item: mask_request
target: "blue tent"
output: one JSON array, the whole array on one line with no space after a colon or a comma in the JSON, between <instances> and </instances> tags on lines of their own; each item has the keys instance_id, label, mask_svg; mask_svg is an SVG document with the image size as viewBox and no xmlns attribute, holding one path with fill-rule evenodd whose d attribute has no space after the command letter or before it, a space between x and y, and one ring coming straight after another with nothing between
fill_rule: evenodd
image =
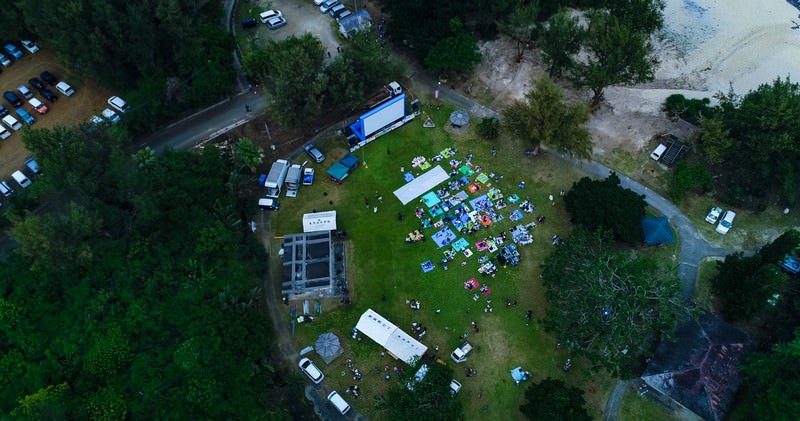
<instances>
[{"instance_id":1,"label":"blue tent","mask_svg":"<svg viewBox=\"0 0 800 421\"><path fill-rule=\"evenodd\" d=\"M641 223L645 238L644 243L648 245L670 244L675 242L667 217L644 217Z\"/></svg>"}]
</instances>

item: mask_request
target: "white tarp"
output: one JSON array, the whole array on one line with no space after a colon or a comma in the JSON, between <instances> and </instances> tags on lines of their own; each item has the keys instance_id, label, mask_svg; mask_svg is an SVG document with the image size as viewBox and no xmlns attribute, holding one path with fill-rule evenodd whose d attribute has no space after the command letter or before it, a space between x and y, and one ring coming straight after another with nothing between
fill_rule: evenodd
<instances>
[{"instance_id":1,"label":"white tarp","mask_svg":"<svg viewBox=\"0 0 800 421\"><path fill-rule=\"evenodd\" d=\"M355 328L385 348L391 354L397 358L410 364L415 358L419 358L427 351L427 347L413 338L398 327L371 309L368 309L360 318Z\"/></svg>"},{"instance_id":2,"label":"white tarp","mask_svg":"<svg viewBox=\"0 0 800 421\"><path fill-rule=\"evenodd\" d=\"M405 205L427 192L448 179L449 175L441 166L437 166L423 174L394 191L394 195Z\"/></svg>"},{"instance_id":3,"label":"white tarp","mask_svg":"<svg viewBox=\"0 0 800 421\"><path fill-rule=\"evenodd\" d=\"M304 233L322 231L331 231L337 229L336 218L336 210L331 211L303 214L303 227Z\"/></svg>"}]
</instances>

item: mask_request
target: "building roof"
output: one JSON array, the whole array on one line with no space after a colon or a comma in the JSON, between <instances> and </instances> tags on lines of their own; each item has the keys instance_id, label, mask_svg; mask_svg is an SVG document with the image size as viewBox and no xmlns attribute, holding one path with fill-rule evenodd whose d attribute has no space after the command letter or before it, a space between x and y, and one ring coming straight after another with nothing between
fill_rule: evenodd
<instances>
[{"instance_id":1,"label":"building roof","mask_svg":"<svg viewBox=\"0 0 800 421\"><path fill-rule=\"evenodd\" d=\"M371 309L367 309L361 316L355 328L363 333L368 337L382 346L391 354L400 360L410 363L416 358L420 358L427 350L426 346L416 340L379 314Z\"/></svg>"},{"instance_id":2,"label":"building roof","mask_svg":"<svg viewBox=\"0 0 800 421\"><path fill-rule=\"evenodd\" d=\"M641 378L652 388L666 395L704 419L710 421L722 421L732 402L739 384L739 373L736 364L753 348L753 342L743 333L710 314L703 314L697 320L689 319L677 327L675 334L676 342L663 341L659 346Z\"/></svg>"},{"instance_id":3,"label":"building roof","mask_svg":"<svg viewBox=\"0 0 800 421\"><path fill-rule=\"evenodd\" d=\"M303 229L304 233L320 231L331 231L337 229L336 215L336 210L330 211L303 214Z\"/></svg>"}]
</instances>

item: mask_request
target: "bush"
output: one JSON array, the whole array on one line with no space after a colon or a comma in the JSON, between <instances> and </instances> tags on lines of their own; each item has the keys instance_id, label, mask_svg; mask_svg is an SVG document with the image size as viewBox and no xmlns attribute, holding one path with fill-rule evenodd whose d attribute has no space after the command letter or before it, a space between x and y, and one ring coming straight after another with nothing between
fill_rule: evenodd
<instances>
[{"instance_id":1,"label":"bush","mask_svg":"<svg viewBox=\"0 0 800 421\"><path fill-rule=\"evenodd\" d=\"M479 136L486 140L495 140L499 135L499 129L500 123L498 119L491 117L484 118L478 125L477 130Z\"/></svg>"},{"instance_id":2,"label":"bush","mask_svg":"<svg viewBox=\"0 0 800 421\"><path fill-rule=\"evenodd\" d=\"M679 117L695 125L699 123L701 116L708 117L713 114L713 108L709 107L710 101L708 98L698 99L688 99L680 94L673 94L666 99L662 109L667 113L669 117L674 118Z\"/></svg>"},{"instance_id":3,"label":"bush","mask_svg":"<svg viewBox=\"0 0 800 421\"><path fill-rule=\"evenodd\" d=\"M703 192L710 191L712 186L711 181L711 176L709 172L702 163L690 165L683 162L679 162L674 170L672 178L670 182L670 195L673 201L677 203L683 200L686 192L696 188L701 188Z\"/></svg>"}]
</instances>

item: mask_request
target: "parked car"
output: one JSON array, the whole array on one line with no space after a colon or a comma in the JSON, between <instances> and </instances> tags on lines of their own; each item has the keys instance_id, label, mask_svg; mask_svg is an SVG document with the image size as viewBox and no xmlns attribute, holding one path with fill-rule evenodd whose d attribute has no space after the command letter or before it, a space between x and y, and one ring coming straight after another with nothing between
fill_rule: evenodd
<instances>
[{"instance_id":1,"label":"parked car","mask_svg":"<svg viewBox=\"0 0 800 421\"><path fill-rule=\"evenodd\" d=\"M340 22L347 17L352 15L352 11L346 9L340 13L336 18L336 22Z\"/></svg>"},{"instance_id":2,"label":"parked car","mask_svg":"<svg viewBox=\"0 0 800 421\"><path fill-rule=\"evenodd\" d=\"M299 367L315 384L319 384L324 378L324 374L319 369L309 358L302 358L299 362Z\"/></svg>"},{"instance_id":3,"label":"parked car","mask_svg":"<svg viewBox=\"0 0 800 421\"><path fill-rule=\"evenodd\" d=\"M723 211L723 209L719 207L712 207L709 212L705 218L705 221L713 225L717 222L719 217Z\"/></svg>"},{"instance_id":4,"label":"parked car","mask_svg":"<svg viewBox=\"0 0 800 421\"><path fill-rule=\"evenodd\" d=\"M34 123L35 122L35 118L25 110L22 108L17 108L15 111L18 116L27 124L30 125Z\"/></svg>"},{"instance_id":5,"label":"parked car","mask_svg":"<svg viewBox=\"0 0 800 421\"><path fill-rule=\"evenodd\" d=\"M271 210L276 211L278 210L280 205L278 201L274 199L270 198L260 198L258 203L258 207L262 210Z\"/></svg>"},{"instance_id":6,"label":"parked car","mask_svg":"<svg viewBox=\"0 0 800 421\"><path fill-rule=\"evenodd\" d=\"M49 110L47 106L41 101L34 97L30 99L29 98L28 103L40 114L46 114Z\"/></svg>"},{"instance_id":7,"label":"parked car","mask_svg":"<svg viewBox=\"0 0 800 421\"><path fill-rule=\"evenodd\" d=\"M118 114L112 110L108 108L105 108L101 113L104 118L105 118L113 124L119 123L120 119L120 118Z\"/></svg>"},{"instance_id":8,"label":"parked car","mask_svg":"<svg viewBox=\"0 0 800 421\"><path fill-rule=\"evenodd\" d=\"M58 80L55 75L54 75L48 71L43 71L40 75L41 79L45 82L52 86L55 86L58 82Z\"/></svg>"},{"instance_id":9,"label":"parked car","mask_svg":"<svg viewBox=\"0 0 800 421\"><path fill-rule=\"evenodd\" d=\"M0 53L0 65L4 66L2 67L7 67L11 65L13 63L12 62L8 57L3 54Z\"/></svg>"},{"instance_id":10,"label":"parked car","mask_svg":"<svg viewBox=\"0 0 800 421\"><path fill-rule=\"evenodd\" d=\"M40 95L41 93L42 97L51 102L53 102L57 101L58 97L58 96L48 89L45 88L40 90Z\"/></svg>"},{"instance_id":11,"label":"parked car","mask_svg":"<svg viewBox=\"0 0 800 421\"><path fill-rule=\"evenodd\" d=\"M42 174L42 172L40 167L38 163L35 159L31 157L32 158L28 158L25 162L26 167L31 171L36 174Z\"/></svg>"},{"instance_id":12,"label":"parked car","mask_svg":"<svg viewBox=\"0 0 800 421\"><path fill-rule=\"evenodd\" d=\"M111 96L107 101L108 104L119 112L123 113L127 112L129 108L127 103L121 98L117 96Z\"/></svg>"},{"instance_id":13,"label":"parked car","mask_svg":"<svg viewBox=\"0 0 800 421\"><path fill-rule=\"evenodd\" d=\"M322 163L325 159L325 155L313 144L309 144L304 146L304 151L317 163Z\"/></svg>"},{"instance_id":14,"label":"parked car","mask_svg":"<svg viewBox=\"0 0 800 421\"><path fill-rule=\"evenodd\" d=\"M10 137L11 136L11 132L6 129L2 126L0 126L0 139L6 139Z\"/></svg>"},{"instance_id":15,"label":"parked car","mask_svg":"<svg viewBox=\"0 0 800 421\"><path fill-rule=\"evenodd\" d=\"M262 12L260 15L260 19L262 23L267 24L269 20L275 17L283 16L281 12L277 10L269 10Z\"/></svg>"},{"instance_id":16,"label":"parked car","mask_svg":"<svg viewBox=\"0 0 800 421\"><path fill-rule=\"evenodd\" d=\"M34 42L29 40L21 40L20 42L24 49L28 51L31 55L39 51L39 47L38 47L37 43Z\"/></svg>"},{"instance_id":17,"label":"parked car","mask_svg":"<svg viewBox=\"0 0 800 421\"><path fill-rule=\"evenodd\" d=\"M450 391L451 397L453 397L459 392L462 387L462 385L457 380L453 379L452 378L450 385Z\"/></svg>"},{"instance_id":18,"label":"parked car","mask_svg":"<svg viewBox=\"0 0 800 421\"><path fill-rule=\"evenodd\" d=\"M17 89L17 90L23 98L28 99L32 98L33 94L30 90L26 85L20 85Z\"/></svg>"},{"instance_id":19,"label":"parked car","mask_svg":"<svg viewBox=\"0 0 800 421\"><path fill-rule=\"evenodd\" d=\"M246 18L244 18L241 23L244 30L245 29L255 27L258 25L258 21L254 18L250 17Z\"/></svg>"},{"instance_id":20,"label":"parked car","mask_svg":"<svg viewBox=\"0 0 800 421\"><path fill-rule=\"evenodd\" d=\"M347 413L351 408L347 402L342 398L340 394L334 390L328 395L328 399L339 412L343 415Z\"/></svg>"},{"instance_id":21,"label":"parked car","mask_svg":"<svg viewBox=\"0 0 800 421\"><path fill-rule=\"evenodd\" d=\"M319 6L326 1L324 0L314 0L314 4L317 6Z\"/></svg>"},{"instance_id":22,"label":"parked car","mask_svg":"<svg viewBox=\"0 0 800 421\"><path fill-rule=\"evenodd\" d=\"M60 92L66 96L71 96L75 94L75 91L73 87L67 83L63 81L56 83L56 89Z\"/></svg>"},{"instance_id":23,"label":"parked car","mask_svg":"<svg viewBox=\"0 0 800 421\"><path fill-rule=\"evenodd\" d=\"M8 197L10 197L14 192L13 188L11 187L7 181L0 181L0 192L3 196Z\"/></svg>"},{"instance_id":24,"label":"parked car","mask_svg":"<svg viewBox=\"0 0 800 421\"><path fill-rule=\"evenodd\" d=\"M6 91L3 95L5 99L15 107L19 107L22 106L22 100L14 93L10 91Z\"/></svg>"},{"instance_id":25,"label":"parked car","mask_svg":"<svg viewBox=\"0 0 800 421\"><path fill-rule=\"evenodd\" d=\"M274 30L286 25L287 23L286 19L281 16L277 16L279 17L274 17L270 19L267 23L267 27L272 30Z\"/></svg>"},{"instance_id":26,"label":"parked car","mask_svg":"<svg viewBox=\"0 0 800 421\"><path fill-rule=\"evenodd\" d=\"M33 78L28 81L30 85L37 89L42 90L40 89L45 89L45 84L37 78Z\"/></svg>"},{"instance_id":27,"label":"parked car","mask_svg":"<svg viewBox=\"0 0 800 421\"><path fill-rule=\"evenodd\" d=\"M22 188L26 188L31 185L31 181L20 171L18 170L12 173L12 177Z\"/></svg>"},{"instance_id":28,"label":"parked car","mask_svg":"<svg viewBox=\"0 0 800 421\"><path fill-rule=\"evenodd\" d=\"M338 0L327 0L321 4L319 8L320 12L324 14L329 12L330 9L340 3L339 2Z\"/></svg>"},{"instance_id":29,"label":"parked car","mask_svg":"<svg viewBox=\"0 0 800 421\"><path fill-rule=\"evenodd\" d=\"M728 210L723 215L719 223L716 228L716 232L720 234L725 235L731 228L736 215L734 211Z\"/></svg>"},{"instance_id":30,"label":"parked car","mask_svg":"<svg viewBox=\"0 0 800 421\"><path fill-rule=\"evenodd\" d=\"M1 118L9 114L8 110L4 107L1 104L0 107L0 118Z\"/></svg>"},{"instance_id":31,"label":"parked car","mask_svg":"<svg viewBox=\"0 0 800 421\"><path fill-rule=\"evenodd\" d=\"M336 18L337 16L345 10L347 10L345 6L341 4L337 4L329 10L328 14L332 17Z\"/></svg>"},{"instance_id":32,"label":"parked car","mask_svg":"<svg viewBox=\"0 0 800 421\"><path fill-rule=\"evenodd\" d=\"M11 43L6 43L4 47L5 52L12 56L16 59L18 59L22 58L23 54L21 50L17 47Z\"/></svg>"},{"instance_id":33,"label":"parked car","mask_svg":"<svg viewBox=\"0 0 800 421\"><path fill-rule=\"evenodd\" d=\"M22 125L17 119L10 115L7 115L2 118L3 122L6 126L15 131L22 129Z\"/></svg>"}]
</instances>

